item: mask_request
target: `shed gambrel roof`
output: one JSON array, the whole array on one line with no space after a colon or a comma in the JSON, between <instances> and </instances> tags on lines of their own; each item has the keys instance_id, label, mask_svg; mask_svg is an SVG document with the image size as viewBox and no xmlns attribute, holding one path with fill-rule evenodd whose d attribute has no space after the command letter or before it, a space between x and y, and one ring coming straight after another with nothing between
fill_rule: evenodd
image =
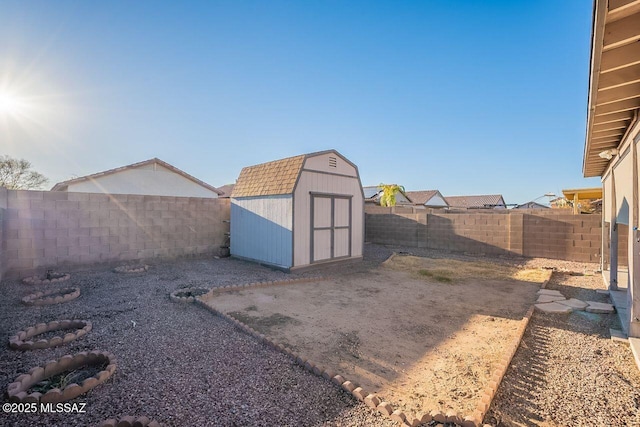
<instances>
[{"instance_id":1,"label":"shed gambrel roof","mask_svg":"<svg viewBox=\"0 0 640 427\"><path fill-rule=\"evenodd\" d=\"M358 179L359 177L356 165L351 162L335 150L331 149L307 154L300 155L269 162L243 168L241 171L231 195L231 198L280 195L293 194L299 176L302 171L306 159L329 153L332 153L339 157L347 163L355 168Z\"/></svg>"},{"instance_id":2,"label":"shed gambrel roof","mask_svg":"<svg viewBox=\"0 0 640 427\"><path fill-rule=\"evenodd\" d=\"M231 198L258 196L277 195L292 194L297 180L305 160L305 154L243 168L231 194Z\"/></svg>"},{"instance_id":3,"label":"shed gambrel roof","mask_svg":"<svg viewBox=\"0 0 640 427\"><path fill-rule=\"evenodd\" d=\"M448 196L444 198L451 208L464 208L471 209L501 207L506 207L503 197L499 195L482 195L460 196Z\"/></svg>"},{"instance_id":4,"label":"shed gambrel roof","mask_svg":"<svg viewBox=\"0 0 640 427\"><path fill-rule=\"evenodd\" d=\"M123 171L137 168L149 165L155 163L199 185L220 195L223 193L216 188L196 178L172 165L157 158L153 158L144 161L120 167L97 173L60 182L55 184L50 191L65 191L69 185L89 180L90 181L100 178L104 176L114 174Z\"/></svg>"}]
</instances>

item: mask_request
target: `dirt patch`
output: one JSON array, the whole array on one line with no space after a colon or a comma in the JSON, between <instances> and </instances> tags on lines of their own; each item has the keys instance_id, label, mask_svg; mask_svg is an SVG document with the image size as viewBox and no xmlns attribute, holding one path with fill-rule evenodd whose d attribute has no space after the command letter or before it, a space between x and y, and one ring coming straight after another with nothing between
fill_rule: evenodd
<instances>
[{"instance_id":1,"label":"dirt patch","mask_svg":"<svg viewBox=\"0 0 640 427\"><path fill-rule=\"evenodd\" d=\"M535 299L535 293L549 272L525 271L489 263L433 259L401 256L370 272L350 274L338 279L297 285L253 288L216 295L209 303L214 307L295 350L316 363L329 367L370 392L375 393L407 413L415 413L425 409L454 410L464 414L472 413L494 369L516 336L520 321Z\"/></svg>"}]
</instances>

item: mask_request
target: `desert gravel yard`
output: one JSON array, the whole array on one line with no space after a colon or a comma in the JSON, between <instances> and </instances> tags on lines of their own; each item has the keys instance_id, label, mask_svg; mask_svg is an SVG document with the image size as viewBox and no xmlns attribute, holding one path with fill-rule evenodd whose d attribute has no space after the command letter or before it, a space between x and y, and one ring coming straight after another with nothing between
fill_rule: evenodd
<instances>
[{"instance_id":1,"label":"desert gravel yard","mask_svg":"<svg viewBox=\"0 0 640 427\"><path fill-rule=\"evenodd\" d=\"M52 359L82 351L105 350L116 355L118 365L114 375L107 381L71 402L86 402L86 414L0 414L0 426L93 426L105 419L130 415L145 415L169 426L388 426L395 424L369 409L328 381L309 373L286 357L199 306L171 302L169 294L181 287L214 287L222 285L284 279L292 276L249 263L228 259L211 260L189 260L153 265L147 273L125 275L104 270L74 274L70 280L59 286L78 286L81 290L80 297L67 303L41 307L28 307L20 304L20 298L42 288L20 284L17 280L3 280L0 304L0 330L6 345L0 347L0 387L4 391L17 376ZM617 321L610 315L544 316L536 312L485 421L497 425L639 425L640 376L626 347L608 339L608 328ZM7 344L10 336L36 323L63 319L87 319L94 326L90 333L61 347L23 352L10 350ZM331 269L332 275L338 276L344 273L363 274L375 268L394 251L404 251L427 257L478 261L478 258L412 249L365 245L365 262L352 266ZM556 275L549 287L583 299L590 288L603 286L598 276ZM506 266L549 267L581 272L593 270L596 266L548 260L488 259Z\"/></svg>"}]
</instances>

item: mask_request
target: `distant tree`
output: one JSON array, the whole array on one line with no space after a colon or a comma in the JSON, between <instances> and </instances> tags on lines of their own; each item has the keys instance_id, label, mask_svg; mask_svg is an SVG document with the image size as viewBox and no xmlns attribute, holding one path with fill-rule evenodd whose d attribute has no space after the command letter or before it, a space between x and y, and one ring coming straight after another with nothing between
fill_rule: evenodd
<instances>
[{"instance_id":1,"label":"distant tree","mask_svg":"<svg viewBox=\"0 0 640 427\"><path fill-rule=\"evenodd\" d=\"M378 187L378 189L383 191L382 197L381 195L380 200L380 205L384 207L391 207L396 205L396 194L399 192L405 192L404 187L396 184L385 184L381 183Z\"/></svg>"},{"instance_id":2,"label":"distant tree","mask_svg":"<svg viewBox=\"0 0 640 427\"><path fill-rule=\"evenodd\" d=\"M0 187L17 190L34 189L39 189L48 182L47 178L41 174L31 169L32 167L29 161L22 159L15 159L5 155L0 157Z\"/></svg>"}]
</instances>

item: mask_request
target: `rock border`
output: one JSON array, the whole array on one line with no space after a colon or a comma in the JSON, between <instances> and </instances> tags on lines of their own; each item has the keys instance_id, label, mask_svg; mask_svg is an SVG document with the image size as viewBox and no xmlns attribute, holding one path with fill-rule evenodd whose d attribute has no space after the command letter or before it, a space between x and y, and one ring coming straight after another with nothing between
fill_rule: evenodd
<instances>
[{"instance_id":1,"label":"rock border","mask_svg":"<svg viewBox=\"0 0 640 427\"><path fill-rule=\"evenodd\" d=\"M80 289L77 287L69 287L71 288L55 289L33 293L22 298L22 303L29 306L40 306L56 304L70 301L79 297L80 295ZM50 297L54 294L61 294L54 297Z\"/></svg>"},{"instance_id":2,"label":"rock border","mask_svg":"<svg viewBox=\"0 0 640 427\"><path fill-rule=\"evenodd\" d=\"M72 399L81 395L107 380L116 370L115 356L110 352L97 351L81 352L74 355L66 355L57 360L47 361L45 365L32 368L29 373L19 375L7 388L7 392L10 402L19 403L59 403ZM69 384L61 390L57 388L52 389L43 394L38 392L27 394L28 390L34 385L43 380L66 371L88 365L94 365L107 363L106 369L97 373L94 377L85 378L80 385L75 383Z\"/></svg>"},{"instance_id":3,"label":"rock border","mask_svg":"<svg viewBox=\"0 0 640 427\"><path fill-rule=\"evenodd\" d=\"M473 414L481 415L480 422L484 419L495 395L521 342L529 322L535 311L535 302L528 310L521 322L518 331L517 337L512 343L511 348L493 372L489 383L482 393L480 401ZM550 280L555 270L550 270L550 275L541 285L541 289L545 289Z\"/></svg>"},{"instance_id":4,"label":"rock border","mask_svg":"<svg viewBox=\"0 0 640 427\"><path fill-rule=\"evenodd\" d=\"M432 422L452 424L463 427L483 427L483 419L521 341L530 319L534 311L534 305L531 306L523 318L518 328L518 334L509 347L505 356L492 373L489 383L480 396L480 401L472 414L463 415L455 411L425 410L413 415L408 415L399 409L395 409L391 403L382 400L374 393L369 393L355 383L330 369L307 359L304 355L298 354L278 341L270 339L249 326L207 304L216 294L246 288L264 287L274 285L291 284L329 280L323 276L322 278L291 279L283 281L259 282L241 285L231 285L213 289L208 293L195 299L197 303L213 313L221 317L275 350L283 353L306 370L330 381L372 409L403 426L415 427ZM552 274L541 284L541 288L545 288Z\"/></svg>"},{"instance_id":5,"label":"rock border","mask_svg":"<svg viewBox=\"0 0 640 427\"><path fill-rule=\"evenodd\" d=\"M210 288L194 287L187 288L181 288L174 291L170 294L170 298L173 302L184 303L192 303L196 301L196 297L192 296L186 297L182 297L178 296L179 293L199 291L205 291L199 296L207 294L210 290Z\"/></svg>"},{"instance_id":6,"label":"rock border","mask_svg":"<svg viewBox=\"0 0 640 427\"><path fill-rule=\"evenodd\" d=\"M60 346L75 340L85 335L92 330L92 322L85 320L62 320L58 321L52 321L48 323L39 323L22 331L20 331L9 339L9 347L14 350L19 350L23 351L48 348ZM46 332L61 330L66 330L69 329L76 329L75 332L66 333L63 338L58 336L50 339L30 340L31 338Z\"/></svg>"},{"instance_id":7,"label":"rock border","mask_svg":"<svg viewBox=\"0 0 640 427\"><path fill-rule=\"evenodd\" d=\"M50 273L57 274L62 274L62 276L50 279L45 277L45 278L36 275L27 277L22 279L22 283L29 285L39 285L44 284L57 283L69 280L71 276L69 273L60 273L53 271Z\"/></svg>"},{"instance_id":8,"label":"rock border","mask_svg":"<svg viewBox=\"0 0 640 427\"><path fill-rule=\"evenodd\" d=\"M117 419L113 418L102 421L97 427L162 427L162 424L153 419L149 419L148 417L144 416L137 417L131 416L124 416Z\"/></svg>"},{"instance_id":9,"label":"rock border","mask_svg":"<svg viewBox=\"0 0 640 427\"><path fill-rule=\"evenodd\" d=\"M138 273L142 273L148 271L149 267L149 265L143 264L141 265L125 265L119 266L114 269L114 272L119 273L129 274Z\"/></svg>"}]
</instances>

